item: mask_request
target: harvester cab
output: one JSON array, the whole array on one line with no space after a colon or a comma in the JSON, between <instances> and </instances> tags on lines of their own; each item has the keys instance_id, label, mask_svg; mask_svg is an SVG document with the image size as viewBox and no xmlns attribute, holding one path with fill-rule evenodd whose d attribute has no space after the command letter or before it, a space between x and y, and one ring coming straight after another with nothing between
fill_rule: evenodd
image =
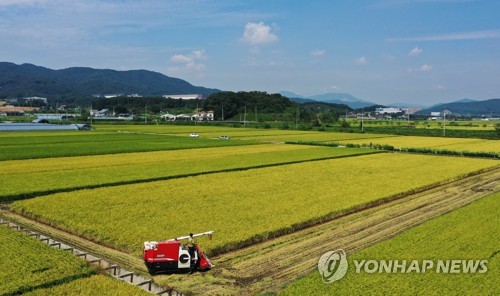
<instances>
[{"instance_id":1,"label":"harvester cab","mask_svg":"<svg viewBox=\"0 0 500 296\"><path fill-rule=\"evenodd\" d=\"M181 242L191 237L192 236L184 236L162 241L150 241L144 243L143 252L143 259L150 273L155 274L159 272L170 272L203 271L208 270L214 266L203 252L198 244L194 244L194 248L190 251L188 247ZM210 240L214 231L209 231L204 233L192 234L193 238L207 235Z\"/></svg>"}]
</instances>

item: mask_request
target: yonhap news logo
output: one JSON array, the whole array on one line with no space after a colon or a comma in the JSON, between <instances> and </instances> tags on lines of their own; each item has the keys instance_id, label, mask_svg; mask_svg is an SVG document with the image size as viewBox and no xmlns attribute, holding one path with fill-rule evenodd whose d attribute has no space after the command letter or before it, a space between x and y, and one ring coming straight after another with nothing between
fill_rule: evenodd
<instances>
[{"instance_id":1,"label":"yonhap news logo","mask_svg":"<svg viewBox=\"0 0 500 296\"><path fill-rule=\"evenodd\" d=\"M318 269L322 277L322 279L325 283L330 284L344 277L348 269L348 265L346 253L344 250L340 249L339 250L326 252L320 258L318 264Z\"/></svg>"},{"instance_id":2,"label":"yonhap news logo","mask_svg":"<svg viewBox=\"0 0 500 296\"><path fill-rule=\"evenodd\" d=\"M358 274L361 273L373 274L388 273L398 273L402 274L419 273L434 272L438 274L474 273L483 274L488 271L488 260L420 260L371 260L352 260L354 267L354 273ZM324 282L330 284L341 279L346 275L348 268L348 262L346 252L339 248L338 250L326 252L320 258L318 262L318 269Z\"/></svg>"}]
</instances>

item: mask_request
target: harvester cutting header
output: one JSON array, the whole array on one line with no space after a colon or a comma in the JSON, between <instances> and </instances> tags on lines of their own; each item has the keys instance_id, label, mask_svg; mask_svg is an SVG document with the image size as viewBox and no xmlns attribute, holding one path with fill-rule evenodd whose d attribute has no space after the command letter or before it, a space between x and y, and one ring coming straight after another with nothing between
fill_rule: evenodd
<instances>
[{"instance_id":1,"label":"harvester cutting header","mask_svg":"<svg viewBox=\"0 0 500 296\"><path fill-rule=\"evenodd\" d=\"M194 238L207 235L210 240L212 237L213 231L210 231L201 233L192 234L158 242L154 241L145 242L143 250L143 258L148 269L151 274L155 274L159 272L172 272L193 271L197 270L202 271L210 269L214 266L206 256L201 249ZM186 245L180 242L186 239Z\"/></svg>"}]
</instances>

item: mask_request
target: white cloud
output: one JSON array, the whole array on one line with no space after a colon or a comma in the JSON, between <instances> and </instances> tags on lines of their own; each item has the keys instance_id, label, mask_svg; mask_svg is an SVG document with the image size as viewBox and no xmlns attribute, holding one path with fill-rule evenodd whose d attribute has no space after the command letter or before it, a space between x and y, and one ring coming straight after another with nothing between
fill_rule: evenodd
<instances>
[{"instance_id":1,"label":"white cloud","mask_svg":"<svg viewBox=\"0 0 500 296\"><path fill-rule=\"evenodd\" d=\"M407 70L409 73L416 72L429 72L433 70L433 66L428 64L424 64L418 68L410 68Z\"/></svg>"},{"instance_id":2,"label":"white cloud","mask_svg":"<svg viewBox=\"0 0 500 296\"><path fill-rule=\"evenodd\" d=\"M170 61L174 63L188 63L193 61L193 58L185 55L180 54L176 54L176 55L171 56Z\"/></svg>"},{"instance_id":3,"label":"white cloud","mask_svg":"<svg viewBox=\"0 0 500 296\"><path fill-rule=\"evenodd\" d=\"M366 57L361 57L357 59L356 58L355 63L358 65L364 65L368 64L368 61Z\"/></svg>"},{"instance_id":4,"label":"white cloud","mask_svg":"<svg viewBox=\"0 0 500 296\"><path fill-rule=\"evenodd\" d=\"M433 66L426 64L425 64L421 66L420 69L421 72L427 72L432 71L433 67Z\"/></svg>"},{"instance_id":5,"label":"white cloud","mask_svg":"<svg viewBox=\"0 0 500 296\"><path fill-rule=\"evenodd\" d=\"M206 66L198 61L206 59L205 50L195 50L188 54L175 54L170 57L170 61L176 65L168 68L168 73L174 76L191 75L195 75L199 77L205 77Z\"/></svg>"},{"instance_id":6,"label":"white cloud","mask_svg":"<svg viewBox=\"0 0 500 296\"><path fill-rule=\"evenodd\" d=\"M409 53L408 56L419 56L423 51L422 49L418 47L414 47Z\"/></svg>"},{"instance_id":7,"label":"white cloud","mask_svg":"<svg viewBox=\"0 0 500 296\"><path fill-rule=\"evenodd\" d=\"M334 91L339 91L340 89L341 88L335 85L332 85L330 89Z\"/></svg>"},{"instance_id":8,"label":"white cloud","mask_svg":"<svg viewBox=\"0 0 500 296\"><path fill-rule=\"evenodd\" d=\"M249 22L245 26L245 30L243 34L242 41L253 45L264 44L271 43L277 41L278 39L277 35L272 32L271 26L267 25L262 22L257 23Z\"/></svg>"},{"instance_id":9,"label":"white cloud","mask_svg":"<svg viewBox=\"0 0 500 296\"><path fill-rule=\"evenodd\" d=\"M192 51L192 54L194 58L199 59L206 59L205 52L204 50L194 50L196 51Z\"/></svg>"},{"instance_id":10,"label":"white cloud","mask_svg":"<svg viewBox=\"0 0 500 296\"><path fill-rule=\"evenodd\" d=\"M318 49L311 51L310 54L312 56L318 57L323 56L325 55L326 51L327 50L323 50Z\"/></svg>"},{"instance_id":11,"label":"white cloud","mask_svg":"<svg viewBox=\"0 0 500 296\"><path fill-rule=\"evenodd\" d=\"M500 38L500 29L496 29L492 30L475 31L463 32L457 32L448 34L436 35L425 36L415 37L391 38L385 40L392 42L397 42L399 41L404 42L409 41L413 42L418 41L447 41L466 40L489 39L496 39Z\"/></svg>"}]
</instances>

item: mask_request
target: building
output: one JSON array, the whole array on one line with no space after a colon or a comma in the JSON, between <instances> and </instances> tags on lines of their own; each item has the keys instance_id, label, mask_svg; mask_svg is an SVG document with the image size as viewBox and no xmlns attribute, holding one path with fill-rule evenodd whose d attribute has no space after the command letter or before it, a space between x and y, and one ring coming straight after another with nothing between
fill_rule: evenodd
<instances>
[{"instance_id":1,"label":"building","mask_svg":"<svg viewBox=\"0 0 500 296\"><path fill-rule=\"evenodd\" d=\"M160 116L161 120L170 121L182 120L187 121L213 121L214 119L214 111L199 111L192 115L184 114L174 115L168 113Z\"/></svg>"},{"instance_id":2,"label":"building","mask_svg":"<svg viewBox=\"0 0 500 296\"><path fill-rule=\"evenodd\" d=\"M41 108L35 107L21 107L7 106L3 106L1 107L0 108L0 113L5 114L7 115L5 116L24 116L25 114L25 112L30 112L39 110Z\"/></svg>"},{"instance_id":3,"label":"building","mask_svg":"<svg viewBox=\"0 0 500 296\"><path fill-rule=\"evenodd\" d=\"M214 119L214 111L210 111L202 111L196 112L193 116L193 120L200 121L213 121Z\"/></svg>"},{"instance_id":4,"label":"building","mask_svg":"<svg viewBox=\"0 0 500 296\"><path fill-rule=\"evenodd\" d=\"M122 94L106 94L105 93L104 98L108 99L111 98L120 97L124 95Z\"/></svg>"},{"instance_id":5,"label":"building","mask_svg":"<svg viewBox=\"0 0 500 296\"><path fill-rule=\"evenodd\" d=\"M57 120L73 118L80 116L79 114L71 113L73 114L62 113L58 113L54 114L54 113L49 114L45 113L44 114L40 113L38 114L34 114L37 118L37 120L44 120L42 119L51 120Z\"/></svg>"},{"instance_id":6,"label":"building","mask_svg":"<svg viewBox=\"0 0 500 296\"><path fill-rule=\"evenodd\" d=\"M163 95L164 98L179 99L187 100L200 99L198 100L204 99L204 95L202 94L176 94L178 95L173 94L171 95Z\"/></svg>"},{"instance_id":7,"label":"building","mask_svg":"<svg viewBox=\"0 0 500 296\"><path fill-rule=\"evenodd\" d=\"M405 113L405 110L401 108L391 107L387 108L377 108L375 109L375 113L380 115L385 114L392 114L401 113Z\"/></svg>"}]
</instances>

